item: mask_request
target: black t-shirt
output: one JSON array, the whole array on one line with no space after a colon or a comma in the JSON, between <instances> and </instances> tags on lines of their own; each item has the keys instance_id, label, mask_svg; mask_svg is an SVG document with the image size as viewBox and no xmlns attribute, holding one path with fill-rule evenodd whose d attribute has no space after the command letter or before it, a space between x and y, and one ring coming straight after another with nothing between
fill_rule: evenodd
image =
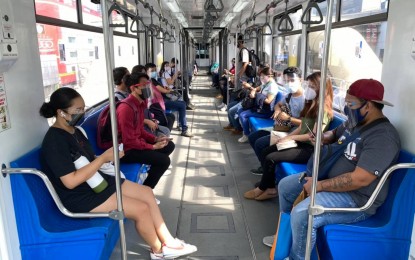
<instances>
[{"instance_id":1,"label":"black t-shirt","mask_svg":"<svg viewBox=\"0 0 415 260\"><path fill-rule=\"evenodd\" d=\"M72 189L67 189L59 178L73 172L76 170L74 163L74 155L78 153L86 157L90 161L94 161L94 152L88 140L78 128L75 133L71 134L62 129L54 127L50 127L44 138L42 145L41 161L43 170L53 185L59 197L66 208L73 212L89 212L96 207L100 205L108 199L115 191L115 177L101 173L102 177L108 182L108 187L100 193L95 193L87 183L85 182Z\"/></svg>"}]
</instances>

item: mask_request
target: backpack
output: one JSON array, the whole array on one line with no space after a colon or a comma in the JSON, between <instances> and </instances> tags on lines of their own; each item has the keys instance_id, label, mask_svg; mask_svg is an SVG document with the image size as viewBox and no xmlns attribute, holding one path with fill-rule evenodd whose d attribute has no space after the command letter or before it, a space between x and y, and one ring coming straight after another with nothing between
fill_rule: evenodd
<instances>
[{"instance_id":1,"label":"backpack","mask_svg":"<svg viewBox=\"0 0 415 260\"><path fill-rule=\"evenodd\" d=\"M98 117L97 136L97 143L98 147L104 150L108 149L108 148L112 147L112 134L111 127L110 108L109 103L101 112ZM119 101L116 98L116 102L115 107L117 108L121 103L125 103L126 104L132 108L134 112L134 125L136 126L138 122L138 110L136 106L130 100L126 99Z\"/></svg>"},{"instance_id":2,"label":"backpack","mask_svg":"<svg viewBox=\"0 0 415 260\"><path fill-rule=\"evenodd\" d=\"M249 50L245 47L241 49L239 53L239 60L241 63L242 59L242 52L245 48L248 52L249 56L249 61L250 65L247 66L245 71L245 75L250 78L252 78L256 77L257 71L257 67L260 63L259 57L256 55L254 50Z\"/></svg>"}]
</instances>

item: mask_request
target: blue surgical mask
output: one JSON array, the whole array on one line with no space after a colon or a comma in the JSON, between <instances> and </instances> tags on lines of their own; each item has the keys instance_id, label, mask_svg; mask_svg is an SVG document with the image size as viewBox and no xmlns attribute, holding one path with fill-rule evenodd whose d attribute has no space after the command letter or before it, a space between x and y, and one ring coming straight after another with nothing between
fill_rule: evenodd
<instances>
[{"instance_id":1,"label":"blue surgical mask","mask_svg":"<svg viewBox=\"0 0 415 260\"><path fill-rule=\"evenodd\" d=\"M355 109L351 109L349 106L345 105L344 110L345 115L348 117L347 124L348 127L350 128L354 128L364 120L368 113L367 111L363 116L360 112L360 109L367 104L366 103L365 101L359 108Z\"/></svg>"},{"instance_id":2,"label":"blue surgical mask","mask_svg":"<svg viewBox=\"0 0 415 260\"><path fill-rule=\"evenodd\" d=\"M157 78L157 73L158 72L154 71L150 73L150 78L155 79Z\"/></svg>"}]
</instances>

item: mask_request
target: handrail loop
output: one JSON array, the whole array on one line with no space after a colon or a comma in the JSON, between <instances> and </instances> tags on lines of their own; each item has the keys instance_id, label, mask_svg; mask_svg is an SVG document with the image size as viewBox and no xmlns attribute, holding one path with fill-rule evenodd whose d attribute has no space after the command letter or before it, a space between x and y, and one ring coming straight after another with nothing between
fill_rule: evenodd
<instances>
[{"instance_id":1,"label":"handrail loop","mask_svg":"<svg viewBox=\"0 0 415 260\"><path fill-rule=\"evenodd\" d=\"M262 26L261 30L261 34L265 36L268 35L272 35L272 28L269 23L269 6L268 4L266 11L266 20L264 24ZM268 29L270 30L267 30Z\"/></svg>"},{"instance_id":2,"label":"handrail loop","mask_svg":"<svg viewBox=\"0 0 415 260\"><path fill-rule=\"evenodd\" d=\"M145 24L142 18L142 17L137 14L132 20L132 22L130 26L130 31L134 33L145 33L146 31L147 26ZM144 29L139 29L139 21L144 27ZM134 29L134 26L136 23L137 29Z\"/></svg>"},{"instance_id":3,"label":"handrail loop","mask_svg":"<svg viewBox=\"0 0 415 260\"><path fill-rule=\"evenodd\" d=\"M216 7L213 2L213 0L206 0L204 7L205 12L222 12L224 10L224 6L222 0L217 0L218 4L219 2L219 7Z\"/></svg>"},{"instance_id":4,"label":"handrail loop","mask_svg":"<svg viewBox=\"0 0 415 260\"><path fill-rule=\"evenodd\" d=\"M278 26L278 30L281 32L289 32L293 30L294 28L291 18L289 17L288 6L288 0L286 0L286 6L284 14L281 17ZM285 22L285 26L283 26L283 21Z\"/></svg>"},{"instance_id":5,"label":"handrail loop","mask_svg":"<svg viewBox=\"0 0 415 260\"><path fill-rule=\"evenodd\" d=\"M159 27L153 23L153 16L154 10L152 6L149 6L150 14L150 23L147 27L148 31L148 36L153 37L153 36L157 36L157 33L159 29ZM145 4L148 5L148 4L149 3Z\"/></svg>"},{"instance_id":6,"label":"handrail loop","mask_svg":"<svg viewBox=\"0 0 415 260\"><path fill-rule=\"evenodd\" d=\"M124 27L127 33L128 23L127 17L126 15L122 9L118 4L118 3L114 1L108 11L109 23L109 27ZM122 24L113 23L111 16L113 11L121 15L124 21L124 23Z\"/></svg>"},{"instance_id":7,"label":"handrail loop","mask_svg":"<svg viewBox=\"0 0 415 260\"><path fill-rule=\"evenodd\" d=\"M307 6L302 15L301 19L301 23L305 25L319 24L323 22L323 16L320 8L316 0L310 0ZM312 9L316 9L319 16L319 19L317 20L311 20L311 12ZM310 15L307 17L308 13ZM307 19L310 19L310 20L307 21Z\"/></svg>"}]
</instances>

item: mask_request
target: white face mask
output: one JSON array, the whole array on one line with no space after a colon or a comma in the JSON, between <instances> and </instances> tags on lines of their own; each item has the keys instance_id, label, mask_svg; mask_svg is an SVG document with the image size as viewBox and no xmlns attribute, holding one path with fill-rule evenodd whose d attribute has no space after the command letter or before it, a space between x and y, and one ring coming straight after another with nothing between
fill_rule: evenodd
<instances>
[{"instance_id":1,"label":"white face mask","mask_svg":"<svg viewBox=\"0 0 415 260\"><path fill-rule=\"evenodd\" d=\"M289 89L290 93L296 93L298 91L300 84L299 84L296 82L290 82L284 86L287 86L285 87Z\"/></svg>"},{"instance_id":2,"label":"white face mask","mask_svg":"<svg viewBox=\"0 0 415 260\"><path fill-rule=\"evenodd\" d=\"M166 71L170 72L171 71L171 67L170 66L166 66L165 68L165 72Z\"/></svg>"},{"instance_id":3,"label":"white face mask","mask_svg":"<svg viewBox=\"0 0 415 260\"><path fill-rule=\"evenodd\" d=\"M308 86L305 90L304 95L306 100L314 100L316 98L317 94L315 90L309 87Z\"/></svg>"}]
</instances>

